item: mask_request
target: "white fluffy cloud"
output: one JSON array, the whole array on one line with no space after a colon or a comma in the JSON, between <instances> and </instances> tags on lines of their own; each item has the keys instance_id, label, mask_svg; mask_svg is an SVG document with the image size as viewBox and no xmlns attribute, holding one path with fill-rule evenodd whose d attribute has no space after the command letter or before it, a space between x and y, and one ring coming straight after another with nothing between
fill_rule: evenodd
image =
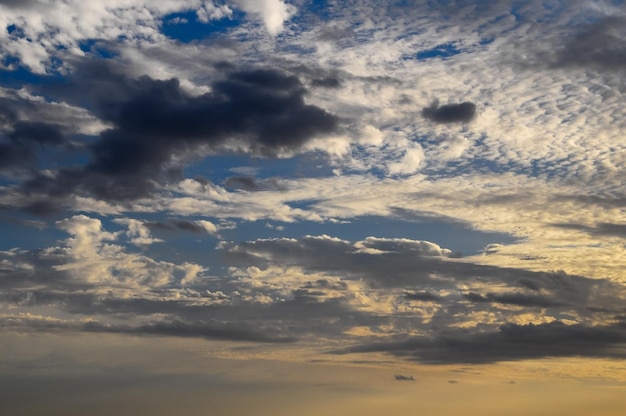
<instances>
[{"instance_id":1,"label":"white fluffy cloud","mask_svg":"<svg viewBox=\"0 0 626 416\"><path fill-rule=\"evenodd\" d=\"M86 284L96 290L105 292L113 288L141 291L165 287L178 281L191 282L204 272L206 268L190 263L178 265L170 262L155 260L145 255L128 252L123 245L117 244L120 233L104 231L101 220L83 215L77 215L58 222L58 228L72 235L64 241L62 246L46 250L46 256L62 264L54 266L55 270L69 273L77 283ZM144 245L159 241L152 238L146 227L137 220L123 220L118 222L128 225L128 234L133 244Z\"/></svg>"},{"instance_id":2,"label":"white fluffy cloud","mask_svg":"<svg viewBox=\"0 0 626 416\"><path fill-rule=\"evenodd\" d=\"M165 42L167 38L160 32L163 16L177 12L196 11L199 20L206 23L215 19L230 18L234 7L261 18L269 34L276 35L281 31L285 21L292 17L295 12L295 7L280 0L269 0L257 1L237 0L227 4L216 4L211 1L191 0L161 0L157 1L135 0L106 0L94 2L75 0L55 0L51 1L35 1L11 4L0 4L0 56L3 60L9 57L17 57L23 65L38 73L46 73L50 68L58 65L53 59L84 55L80 42L91 40L117 41L122 40L140 48L142 44L152 45Z\"/></svg>"},{"instance_id":3,"label":"white fluffy cloud","mask_svg":"<svg viewBox=\"0 0 626 416\"><path fill-rule=\"evenodd\" d=\"M287 3L283 0L233 0L243 11L259 15L262 19L268 32L273 35L275 35L281 32L283 28L284 22L290 19L295 14L296 10L294 6Z\"/></svg>"}]
</instances>

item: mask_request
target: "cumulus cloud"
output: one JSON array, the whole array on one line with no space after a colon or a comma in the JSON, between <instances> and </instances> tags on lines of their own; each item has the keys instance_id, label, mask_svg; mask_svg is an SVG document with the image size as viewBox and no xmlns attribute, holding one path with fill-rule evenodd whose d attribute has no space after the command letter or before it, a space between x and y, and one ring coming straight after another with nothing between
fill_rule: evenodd
<instances>
[{"instance_id":1,"label":"cumulus cloud","mask_svg":"<svg viewBox=\"0 0 626 416\"><path fill-rule=\"evenodd\" d=\"M188 281L193 279L204 271L204 267L195 267L191 263L179 264L155 260L144 255L125 252L124 246L114 243L119 242L120 232L111 232L104 230L100 220L82 215L77 215L57 222L58 228L70 234L61 246L47 249L41 256L55 261L54 270L66 273L71 277L71 284L101 290L110 287L128 288L141 291L153 288L165 287L175 281L183 279ZM151 237L146 226L136 220L126 219L117 221L128 226L127 235L132 243L138 245L152 244L161 241ZM35 270L38 274L44 270ZM34 267L39 263L35 260Z\"/></svg>"},{"instance_id":2,"label":"cumulus cloud","mask_svg":"<svg viewBox=\"0 0 626 416\"><path fill-rule=\"evenodd\" d=\"M27 192L62 196L73 192L107 200L124 200L145 197L157 188L158 183L167 179L180 178L181 161L190 160L211 152L245 152L266 156L290 155L300 150L306 142L315 137L331 134L339 128L339 119L321 108L304 102L306 90L298 78L275 69L254 69L226 73L226 78L213 82L212 92L193 97L182 90L177 79L162 81L144 77L134 80L99 67L97 80L78 78L74 93L81 89L81 97L93 100L98 114L115 127L101 133L99 140L90 146L91 160L85 167L61 168L52 175L37 175L24 185Z\"/></svg>"},{"instance_id":3,"label":"cumulus cloud","mask_svg":"<svg viewBox=\"0 0 626 416\"><path fill-rule=\"evenodd\" d=\"M142 222L134 219L118 219L114 221L128 226L127 236L131 239L131 243L140 246L148 245L164 241L159 239L151 237L149 228Z\"/></svg>"}]
</instances>

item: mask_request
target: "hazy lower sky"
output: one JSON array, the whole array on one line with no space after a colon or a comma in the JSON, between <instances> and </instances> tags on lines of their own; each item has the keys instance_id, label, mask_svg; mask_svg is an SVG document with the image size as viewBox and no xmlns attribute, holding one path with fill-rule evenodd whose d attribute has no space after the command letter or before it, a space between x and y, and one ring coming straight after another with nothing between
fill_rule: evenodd
<instances>
[{"instance_id":1,"label":"hazy lower sky","mask_svg":"<svg viewBox=\"0 0 626 416\"><path fill-rule=\"evenodd\" d=\"M395 412L430 415L624 415L626 401L626 4L616 0L417 0L413 1L251 0L0 0L0 413L13 415L379 415Z\"/></svg>"}]
</instances>

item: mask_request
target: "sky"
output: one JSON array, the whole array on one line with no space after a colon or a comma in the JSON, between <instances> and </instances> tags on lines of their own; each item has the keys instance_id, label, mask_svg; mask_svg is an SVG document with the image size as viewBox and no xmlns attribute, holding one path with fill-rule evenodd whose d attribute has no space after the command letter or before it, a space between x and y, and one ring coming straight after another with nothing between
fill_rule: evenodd
<instances>
[{"instance_id":1,"label":"sky","mask_svg":"<svg viewBox=\"0 0 626 416\"><path fill-rule=\"evenodd\" d=\"M377 415L395 412L432 415L623 415L626 405L626 5L622 0L343 0L0 0L0 412L17 415L134 415L139 411L157 415Z\"/></svg>"}]
</instances>

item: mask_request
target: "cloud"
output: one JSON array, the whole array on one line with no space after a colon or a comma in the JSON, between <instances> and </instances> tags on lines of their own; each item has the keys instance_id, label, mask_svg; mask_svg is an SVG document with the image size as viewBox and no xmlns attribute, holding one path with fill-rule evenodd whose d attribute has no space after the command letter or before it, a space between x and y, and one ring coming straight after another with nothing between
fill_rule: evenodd
<instances>
[{"instance_id":1,"label":"cloud","mask_svg":"<svg viewBox=\"0 0 626 416\"><path fill-rule=\"evenodd\" d=\"M486 296L471 292L463 295L468 300L475 303L490 302L529 307L560 307L569 306L553 299L551 299L541 296L531 295L520 293L487 293Z\"/></svg>"},{"instance_id":2,"label":"cloud","mask_svg":"<svg viewBox=\"0 0 626 416\"><path fill-rule=\"evenodd\" d=\"M235 0L235 3L243 10L249 13L256 14L261 16L267 30L272 35L276 35L283 30L283 24L293 16L296 12L296 7L281 0Z\"/></svg>"},{"instance_id":3,"label":"cloud","mask_svg":"<svg viewBox=\"0 0 626 416\"><path fill-rule=\"evenodd\" d=\"M54 215L62 212L61 208L53 201L49 199L43 200L37 200L28 203L20 208L20 211L37 216L44 217Z\"/></svg>"},{"instance_id":4,"label":"cloud","mask_svg":"<svg viewBox=\"0 0 626 416\"><path fill-rule=\"evenodd\" d=\"M162 320L135 326L129 325L104 324L92 319L86 321L76 320L65 320L36 315L22 313L13 315L0 315L0 328L24 331L51 332L62 332L110 333L140 336L167 336L189 338L202 338L210 340L222 340L267 343L289 343L296 342L295 338L272 334L261 329L226 322L206 321L185 322L177 320Z\"/></svg>"},{"instance_id":5,"label":"cloud","mask_svg":"<svg viewBox=\"0 0 626 416\"><path fill-rule=\"evenodd\" d=\"M104 67L95 69L90 67L85 74L76 76L73 95L80 90L82 99L92 100L97 113L114 127L103 132L97 141L90 146L91 159L85 167L62 168L50 175L39 174L24 184L25 192L64 197L72 193L113 201L132 200L150 195L162 181L182 178L180 171L186 162L214 152L244 152L269 157L294 155L311 139L333 133L339 129L339 119L321 108L304 102L306 90L298 78L275 69L256 69L228 72L223 79L212 82L212 92L193 97L182 89L177 79L155 80L145 76L138 79L132 79L109 71ZM97 78L83 78L97 70Z\"/></svg>"},{"instance_id":6,"label":"cloud","mask_svg":"<svg viewBox=\"0 0 626 416\"><path fill-rule=\"evenodd\" d=\"M90 322L84 325L82 330L88 332L119 333L123 334L136 335L170 336L183 337L202 338L216 340L245 341L252 342L275 343L286 343L295 342L295 339L290 337L274 336L260 331L256 328L250 328L240 325L230 323L208 322L199 322L187 323L179 321L165 321L137 326L113 325L104 325L94 322Z\"/></svg>"},{"instance_id":7,"label":"cloud","mask_svg":"<svg viewBox=\"0 0 626 416\"><path fill-rule=\"evenodd\" d=\"M626 70L626 49L624 42L623 28L626 23L626 16L609 16L586 27L574 36L569 38L555 56L554 67L593 67L602 70Z\"/></svg>"},{"instance_id":8,"label":"cloud","mask_svg":"<svg viewBox=\"0 0 626 416\"><path fill-rule=\"evenodd\" d=\"M13 124L12 130L7 133L4 139L0 135L0 170L10 168L23 169L31 166L36 162L37 156L37 151L45 147L52 147L57 146L65 142L64 137L60 130L59 126L51 124L40 122L18 121Z\"/></svg>"},{"instance_id":9,"label":"cloud","mask_svg":"<svg viewBox=\"0 0 626 416\"><path fill-rule=\"evenodd\" d=\"M438 295L428 292L406 292L404 295L405 299L412 300L428 302L438 302L442 300L442 298Z\"/></svg>"},{"instance_id":10,"label":"cloud","mask_svg":"<svg viewBox=\"0 0 626 416\"><path fill-rule=\"evenodd\" d=\"M139 171L146 163L164 164L173 151L191 150L203 144L218 145L230 140L234 149L249 150L255 153L275 155L297 149L313 136L331 133L337 129L338 119L321 108L305 104L304 97L306 91L298 78L274 69L255 69L229 73L224 80L215 81L212 86L213 92L197 96L190 96L181 89L178 80L159 81L144 77L134 82L135 93L121 102L100 102L104 118L115 124L118 128L108 132L93 148L96 159L93 163L93 169L109 173ZM129 160L114 161L111 156L120 146L125 146L131 155ZM160 138L154 143L148 144L146 136Z\"/></svg>"},{"instance_id":11,"label":"cloud","mask_svg":"<svg viewBox=\"0 0 626 416\"><path fill-rule=\"evenodd\" d=\"M591 226L580 224L560 223L555 223L553 226L566 229L576 230L587 233L591 235L606 237L615 237L626 238L626 224L614 223L601 223Z\"/></svg>"},{"instance_id":12,"label":"cloud","mask_svg":"<svg viewBox=\"0 0 626 416\"><path fill-rule=\"evenodd\" d=\"M348 241L323 235L305 237L300 239L278 238L239 243L223 243L229 263L243 268L253 266L269 270L296 267L313 276L321 274L341 277L346 282L363 281L370 290L385 292L387 300L378 299L382 307L404 312L419 313L421 323L438 328L449 326L493 328L507 322L522 324L531 322L536 323L561 319L567 310L576 321L591 324L599 317L593 311L602 304L604 317L609 320L623 312L623 300L626 294L623 284L606 279L593 279L557 272L537 272L520 269L477 264L450 256L450 251L428 242L403 239L381 239L372 237L352 243Z\"/></svg>"},{"instance_id":13,"label":"cloud","mask_svg":"<svg viewBox=\"0 0 626 416\"><path fill-rule=\"evenodd\" d=\"M589 5L607 10L608 2L491 2L368 2L312 10L303 1L150 2L140 1L67 2L4 2L0 17L2 61L20 71L4 73L10 87L0 88L0 156L4 176L0 184L0 206L17 247L0 253L0 299L9 308L34 308L54 316L75 315L77 332L88 318L93 332L235 340L298 339L303 352L322 342L330 348L372 347L401 359L440 362L483 362L544 357L532 348L557 355L618 356L622 343L602 336L621 331L626 295L623 283L623 180L624 82L620 72L622 6L612 6L610 19L588 10ZM177 31L193 25L212 31L208 38L186 43L165 37L161 26L185 12ZM67 218L39 234L13 232L24 212L36 215L64 214ZM265 223L283 223L279 238ZM451 249L470 247L468 256L460 258ZM237 9L262 22L242 21ZM51 76L25 75L28 67ZM231 19L227 28L211 19ZM366 238L367 222L378 221ZM434 96L448 103L428 105Z\"/></svg>"},{"instance_id":14,"label":"cloud","mask_svg":"<svg viewBox=\"0 0 626 416\"><path fill-rule=\"evenodd\" d=\"M32 145L57 145L63 142L64 138L58 126L40 122L18 122L13 126L13 130L8 135L9 139L14 142Z\"/></svg>"},{"instance_id":15,"label":"cloud","mask_svg":"<svg viewBox=\"0 0 626 416\"><path fill-rule=\"evenodd\" d=\"M252 192L267 190L278 190L285 189L281 185L279 180L272 178L259 180L251 176L234 176L226 178L224 183L227 188L239 189Z\"/></svg>"},{"instance_id":16,"label":"cloud","mask_svg":"<svg viewBox=\"0 0 626 416\"><path fill-rule=\"evenodd\" d=\"M218 233L219 227L210 221L204 220L189 221L187 220L177 220L173 219L168 221L148 221L143 224L151 230L168 231L184 231L199 234L203 234L205 233L214 235Z\"/></svg>"},{"instance_id":17,"label":"cloud","mask_svg":"<svg viewBox=\"0 0 626 416\"><path fill-rule=\"evenodd\" d=\"M163 240L157 238L153 238L150 234L149 228L141 221L133 219L115 219L114 222L121 224L127 225L128 229L126 234L130 239L131 243L140 247L149 245L155 243L163 242Z\"/></svg>"},{"instance_id":18,"label":"cloud","mask_svg":"<svg viewBox=\"0 0 626 416\"><path fill-rule=\"evenodd\" d=\"M57 263L51 268L69 276L68 286L100 290L104 290L108 287L124 288L141 292L152 289L166 287L177 281L192 281L206 269L191 263L177 264L155 260L147 256L127 252L122 245L114 243L120 238L120 232L111 232L104 230L101 220L83 215L76 215L57 222L58 228L72 235L62 242L61 246L47 249L40 257L53 259ZM121 219L116 222L128 225L127 235L132 243L141 246L161 241L151 237L146 226L140 221L129 219ZM32 266L37 274L45 272L45 268L37 269L41 260L35 258Z\"/></svg>"},{"instance_id":19,"label":"cloud","mask_svg":"<svg viewBox=\"0 0 626 416\"><path fill-rule=\"evenodd\" d=\"M38 0L1 0L0 5L8 7L28 7L38 3Z\"/></svg>"},{"instance_id":20,"label":"cloud","mask_svg":"<svg viewBox=\"0 0 626 416\"><path fill-rule=\"evenodd\" d=\"M167 39L161 30L164 18L171 14L194 11L201 22L231 17L234 9L239 9L262 20L266 31L273 36L278 35L283 29L284 24L296 13L296 7L281 0L237 0L222 2L191 0L168 1L156 3L144 0L128 0L121 3L114 0L105 0L93 3L87 3L77 0L67 0L63 2L26 1L6 1L0 4L2 11L0 26L4 29L0 34L0 56L18 58L21 64L38 73L54 72L76 57L85 56L84 43L96 39L107 42L123 40L139 48L148 45L167 43ZM14 27L13 34L3 28Z\"/></svg>"},{"instance_id":21,"label":"cloud","mask_svg":"<svg viewBox=\"0 0 626 416\"><path fill-rule=\"evenodd\" d=\"M443 124L460 122L462 123L466 123L470 121L475 117L476 111L476 105L470 102L465 102L458 104L453 104L439 105L438 101L434 101L430 106L423 109L422 112L423 117L434 122Z\"/></svg>"},{"instance_id":22,"label":"cloud","mask_svg":"<svg viewBox=\"0 0 626 416\"><path fill-rule=\"evenodd\" d=\"M571 357L576 356L610 358L626 358L626 327L622 324L602 326L566 325L558 321L549 324L527 325L506 324L492 332L478 333L456 330L449 330L432 338L422 337L399 342L388 342L368 344L333 352L340 354L360 352L383 352L429 364L479 364L551 357Z\"/></svg>"},{"instance_id":23,"label":"cloud","mask_svg":"<svg viewBox=\"0 0 626 416\"><path fill-rule=\"evenodd\" d=\"M334 89L342 87L341 86L341 80L337 77L332 77L328 77L320 78L316 78L311 81L311 85L315 87L328 88Z\"/></svg>"}]
</instances>

